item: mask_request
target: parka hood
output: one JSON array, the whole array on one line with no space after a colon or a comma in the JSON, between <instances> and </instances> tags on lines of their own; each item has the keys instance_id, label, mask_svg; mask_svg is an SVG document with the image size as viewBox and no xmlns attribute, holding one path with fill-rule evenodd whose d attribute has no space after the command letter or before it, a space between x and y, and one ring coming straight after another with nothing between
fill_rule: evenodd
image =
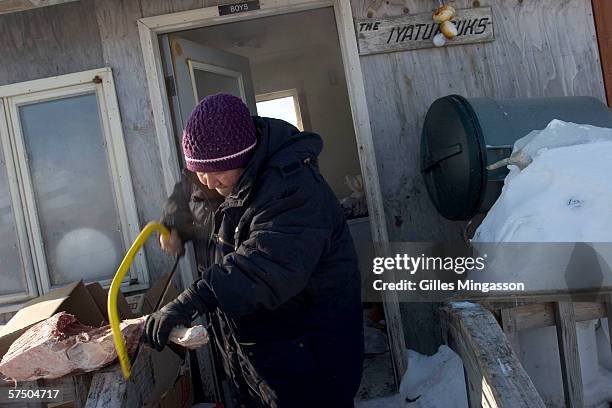
<instances>
[{"instance_id":1,"label":"parka hood","mask_svg":"<svg viewBox=\"0 0 612 408\"><path fill-rule=\"evenodd\" d=\"M286 166L303 162L307 159L311 159L315 163L324 146L320 135L310 132L301 132L294 126L284 121L276 119L254 116L253 119L256 126L258 143L252 157L232 194L225 200L228 205L242 205L257 182L258 177L268 168L277 167L281 169Z\"/></svg>"}]
</instances>

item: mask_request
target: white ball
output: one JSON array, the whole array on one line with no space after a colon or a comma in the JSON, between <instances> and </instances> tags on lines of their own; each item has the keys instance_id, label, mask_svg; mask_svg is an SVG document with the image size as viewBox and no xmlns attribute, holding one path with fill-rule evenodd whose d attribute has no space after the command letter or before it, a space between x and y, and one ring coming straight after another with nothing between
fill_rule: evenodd
<instances>
[{"instance_id":1,"label":"white ball","mask_svg":"<svg viewBox=\"0 0 612 408\"><path fill-rule=\"evenodd\" d=\"M108 278L112 278L119 261L117 251L111 239L100 231L88 228L79 228L66 233L61 239L55 249L55 259L54 282L63 283L83 279L88 281Z\"/></svg>"}]
</instances>

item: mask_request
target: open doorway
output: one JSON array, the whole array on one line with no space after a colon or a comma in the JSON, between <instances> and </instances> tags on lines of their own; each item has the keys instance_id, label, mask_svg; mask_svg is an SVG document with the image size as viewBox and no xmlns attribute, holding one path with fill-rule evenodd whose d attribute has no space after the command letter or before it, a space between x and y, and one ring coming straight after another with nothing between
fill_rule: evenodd
<instances>
[{"instance_id":1,"label":"open doorway","mask_svg":"<svg viewBox=\"0 0 612 408\"><path fill-rule=\"evenodd\" d=\"M352 192L346 181L346 176L355 177L361 173L346 81L333 9L329 7L313 10L217 25L173 33L161 37L161 42L168 41L164 55L167 71L172 70L176 96L172 101L176 130L175 134L180 138L182 128L196 102L208 95L220 92L229 93L242 98L254 115L273 117L291 122L300 129L320 134L324 142L324 149L319 158L320 170L339 199L348 197ZM355 215L367 216L365 211Z\"/></svg>"},{"instance_id":2,"label":"open doorway","mask_svg":"<svg viewBox=\"0 0 612 408\"><path fill-rule=\"evenodd\" d=\"M182 15L174 20L168 15L167 28L161 29L162 16L141 23L141 37L144 43L145 63L149 54L155 58L155 47L160 51L163 70L146 72L149 80L164 77L167 93L161 92L161 106L167 103L168 111L156 108L156 90L151 91L155 114L172 120L157 120L158 136L166 136L161 143L162 163L175 163L182 168L180 139L184 125L196 103L207 95L222 92L233 94L243 99L254 115L274 117L288 121L300 129L321 134L325 147L319 158L319 168L337 197L344 204L351 231L356 240L386 242L386 229L380 219L383 215L365 100L359 70L345 68L344 63L349 57L352 68L359 64L355 48L350 57L340 44L351 43L346 39L347 24L336 23L342 20L335 4L331 7L313 6L306 10L243 19L210 17L211 23L201 24L196 21L190 26L185 23ZM404 358L391 358L391 350L377 354L375 361L366 364L360 398L371 398L395 391L394 370L403 373L391 364ZM156 35L151 54L146 43L154 34L156 28L161 35ZM376 230L371 235L368 214L375 217ZM369 209L366 203L362 174L368 189ZM165 143L171 143L174 157L165 156L170 151ZM160 125L167 126L171 123L173 132L160 129ZM175 170L164 169L165 178ZM362 171L359 158L367 171Z\"/></svg>"}]
</instances>

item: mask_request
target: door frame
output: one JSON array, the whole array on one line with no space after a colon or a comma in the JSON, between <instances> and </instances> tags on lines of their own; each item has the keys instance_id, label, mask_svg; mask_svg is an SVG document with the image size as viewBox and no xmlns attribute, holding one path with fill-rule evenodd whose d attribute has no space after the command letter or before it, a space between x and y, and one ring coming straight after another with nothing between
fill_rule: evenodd
<instances>
[{"instance_id":1,"label":"door frame","mask_svg":"<svg viewBox=\"0 0 612 408\"><path fill-rule=\"evenodd\" d=\"M174 139L174 131L162 62L159 35L173 32L296 12L332 7L334 12L355 132L359 158L364 183L373 242L377 248L377 253L387 253L386 248L389 240L371 127L350 0L260 0L260 9L246 12L221 16L216 6L138 19L138 26L159 149L161 160L164 186L167 194L171 193L175 183L180 179L180 162ZM386 291L383 295L390 347L396 383L398 387L407 367L403 329L397 294ZM185 288L194 278L191 271L196 269L192 250L190 256L184 257L181 266L181 276Z\"/></svg>"}]
</instances>

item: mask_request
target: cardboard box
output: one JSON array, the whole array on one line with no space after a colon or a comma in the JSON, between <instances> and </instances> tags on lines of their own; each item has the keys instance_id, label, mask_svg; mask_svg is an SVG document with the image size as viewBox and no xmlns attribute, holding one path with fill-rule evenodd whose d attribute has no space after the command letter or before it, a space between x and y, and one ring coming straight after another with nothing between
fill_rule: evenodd
<instances>
[{"instance_id":1,"label":"cardboard box","mask_svg":"<svg viewBox=\"0 0 612 408\"><path fill-rule=\"evenodd\" d=\"M85 286L82 281L71 283L30 301L23 306L0 331L0 358L6 353L13 342L30 327L62 311L72 314L83 324L98 327L108 323L107 310L107 290L103 289L98 282ZM141 313L136 314L132 312L129 305L121 293L118 298L118 306L120 317L124 319L137 317L144 314L150 314L162 293L164 286L168 279L167 275L157 281L143 296ZM179 293L171 283L162 305L175 298Z\"/></svg>"},{"instance_id":2,"label":"cardboard box","mask_svg":"<svg viewBox=\"0 0 612 408\"><path fill-rule=\"evenodd\" d=\"M128 304L132 314L135 316L142 316L142 311L146 295L144 292L143 293L133 295L125 297Z\"/></svg>"},{"instance_id":3,"label":"cardboard box","mask_svg":"<svg viewBox=\"0 0 612 408\"><path fill-rule=\"evenodd\" d=\"M97 306L101 314L106 318L106 322L109 322L107 310L108 289L104 289L97 281L86 285L86 287ZM121 320L134 318L136 316L133 315L129 305L121 292L119 292L117 300L117 305L119 316Z\"/></svg>"},{"instance_id":4,"label":"cardboard box","mask_svg":"<svg viewBox=\"0 0 612 408\"><path fill-rule=\"evenodd\" d=\"M80 281L64 286L32 300L24 305L9 321L3 328L0 334L0 358L6 353L13 342L30 327L48 318L61 311L73 314L81 323L97 327L104 325L106 320L84 284Z\"/></svg>"},{"instance_id":5,"label":"cardboard box","mask_svg":"<svg viewBox=\"0 0 612 408\"><path fill-rule=\"evenodd\" d=\"M61 311L73 314L82 323L97 327L107 324L107 291L97 283L85 285L81 282L75 282L52 291L27 303L4 327L0 333L0 358L4 355L14 341L29 328ZM162 352L152 351L155 387L151 394L150 403L146 406L150 408L191 407L193 399L190 373L186 363L167 346ZM129 296L141 299L141 307L147 315L151 311L162 294L164 285L168 281L168 277L164 276L144 294ZM125 298L120 294L118 300L119 313L122 319L138 317L143 314L134 314ZM162 305L175 298L179 293L175 287L171 284ZM66 401L56 407L58 408L71 407L74 402Z\"/></svg>"},{"instance_id":6,"label":"cardboard box","mask_svg":"<svg viewBox=\"0 0 612 408\"><path fill-rule=\"evenodd\" d=\"M161 352L152 351L152 357L155 382L155 387L144 407L149 408L183 408L191 407L193 400L193 396L190 371L187 364L173 351L169 347L165 347ZM145 294L142 303L141 315L148 314L152 312L159 299L163 294L164 287L169 280L168 274L159 279ZM180 294L174 285L170 283L166 295L160 303L160 307L177 297Z\"/></svg>"},{"instance_id":7,"label":"cardboard box","mask_svg":"<svg viewBox=\"0 0 612 408\"><path fill-rule=\"evenodd\" d=\"M154 285L150 287L150 288L146 293L141 311L142 315L148 314L152 313L154 308L157 303L159 298L162 296L165 284L169 279L169 274L166 274L156 281ZM160 304L160 308L169 302L173 300L180 294L174 285L170 283L168 290L164 298Z\"/></svg>"}]
</instances>

